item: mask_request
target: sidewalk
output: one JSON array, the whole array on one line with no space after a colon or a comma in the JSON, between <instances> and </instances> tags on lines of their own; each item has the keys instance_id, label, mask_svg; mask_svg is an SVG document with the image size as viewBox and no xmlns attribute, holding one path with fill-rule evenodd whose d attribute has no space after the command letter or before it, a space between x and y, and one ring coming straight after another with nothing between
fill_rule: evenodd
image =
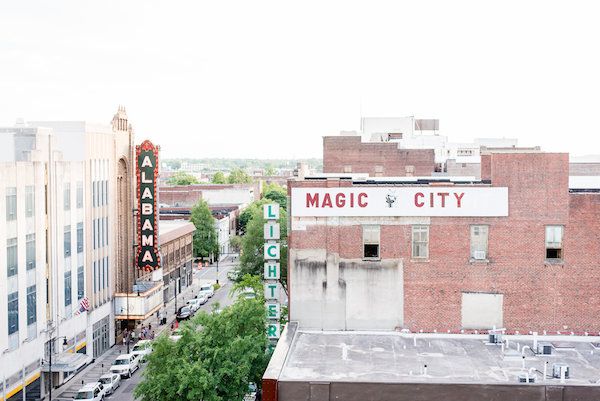
<instances>
[{"instance_id":1,"label":"sidewalk","mask_svg":"<svg viewBox=\"0 0 600 401\"><path fill-rule=\"evenodd\" d=\"M127 352L126 346L122 342L117 341L114 345L65 384L53 390L53 398L73 398L77 390L85 383L96 382L101 375L108 372L112 363L118 355L123 354ZM175 297L167 303L164 309L167 311L167 325L159 325L158 320L155 313L136 327L136 338L139 338L139 332L142 326L148 327L149 323L157 336L166 330L170 330L171 324L175 319L176 308L175 307ZM198 293L201 283L208 281L208 278L197 279L194 271L194 277L193 284L185 288L177 297L177 308L185 305L186 301L192 298ZM130 351L134 344L130 342Z\"/></svg>"}]
</instances>

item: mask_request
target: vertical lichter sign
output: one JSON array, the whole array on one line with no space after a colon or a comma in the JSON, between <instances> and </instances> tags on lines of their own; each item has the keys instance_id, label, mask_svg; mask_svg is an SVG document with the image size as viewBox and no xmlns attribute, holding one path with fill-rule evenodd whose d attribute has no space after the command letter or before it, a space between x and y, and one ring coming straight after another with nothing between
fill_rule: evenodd
<instances>
[{"instance_id":1,"label":"vertical lichter sign","mask_svg":"<svg viewBox=\"0 0 600 401\"><path fill-rule=\"evenodd\" d=\"M268 320L267 327L267 337L275 344L280 337L280 326L279 322L281 311L279 300L280 290L279 292L280 266L280 244L278 240L280 239L280 227L278 222L279 216L279 204L264 204L264 217L267 221L264 225L264 237L265 241L264 248L264 281L265 279L264 290Z\"/></svg>"},{"instance_id":2,"label":"vertical lichter sign","mask_svg":"<svg viewBox=\"0 0 600 401\"><path fill-rule=\"evenodd\" d=\"M141 145L136 146L137 184L138 217L137 226L138 248L136 258L137 264L137 268L147 271L152 271L160 268L160 259L158 249L158 218L156 197L157 191L156 183L158 178L158 152L159 148L146 139Z\"/></svg>"}]
</instances>

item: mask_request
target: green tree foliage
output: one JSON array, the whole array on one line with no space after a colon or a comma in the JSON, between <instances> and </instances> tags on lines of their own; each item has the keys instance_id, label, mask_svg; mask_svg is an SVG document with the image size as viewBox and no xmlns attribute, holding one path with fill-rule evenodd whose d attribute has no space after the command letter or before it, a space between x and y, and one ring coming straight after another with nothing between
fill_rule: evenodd
<instances>
[{"instance_id":1,"label":"green tree foliage","mask_svg":"<svg viewBox=\"0 0 600 401\"><path fill-rule=\"evenodd\" d=\"M217 255L218 253L218 238L215 224L215 220L205 200L201 200L191 209L191 222L195 225L196 229L193 240L195 255L204 258L212 254Z\"/></svg>"},{"instance_id":2,"label":"green tree foliage","mask_svg":"<svg viewBox=\"0 0 600 401\"><path fill-rule=\"evenodd\" d=\"M230 243L230 245L233 250L233 252L239 252L240 248L241 249L242 242L242 238L241 236L233 235L235 236L231 236L229 241Z\"/></svg>"},{"instance_id":3,"label":"green tree foliage","mask_svg":"<svg viewBox=\"0 0 600 401\"><path fill-rule=\"evenodd\" d=\"M211 313L201 312L188 323L183 325L181 340L174 342L164 335L155 340L152 353L148 357L148 364L141 381L134 391L135 397L141 401L176 401L180 400L199 401L220 401L241 400L246 392L250 381L258 384L271 356L265 351L268 343L265 330L266 322L265 308L263 302L258 299L240 299L220 313Z\"/></svg>"},{"instance_id":4,"label":"green tree foliage","mask_svg":"<svg viewBox=\"0 0 600 401\"><path fill-rule=\"evenodd\" d=\"M239 168L234 168L231 172L228 177L227 181L231 184L242 183L252 183L252 178L243 170Z\"/></svg>"},{"instance_id":5,"label":"green tree foliage","mask_svg":"<svg viewBox=\"0 0 600 401\"><path fill-rule=\"evenodd\" d=\"M167 183L171 185L185 185L198 184L199 182L196 178L196 177L188 173L181 171L177 171L175 174L168 179Z\"/></svg>"},{"instance_id":6,"label":"green tree foliage","mask_svg":"<svg viewBox=\"0 0 600 401\"><path fill-rule=\"evenodd\" d=\"M268 164L265 168L264 173L265 176L274 176L276 175L276 171L272 164Z\"/></svg>"},{"instance_id":7,"label":"green tree foliage","mask_svg":"<svg viewBox=\"0 0 600 401\"><path fill-rule=\"evenodd\" d=\"M211 182L214 184L223 184L227 183L227 180L223 172L219 171L214 174Z\"/></svg>"},{"instance_id":8,"label":"green tree foliage","mask_svg":"<svg viewBox=\"0 0 600 401\"><path fill-rule=\"evenodd\" d=\"M264 259L264 225L266 221L263 216L263 205L269 201L263 199L259 202L255 202L256 206L252 208L252 212L251 217L246 227L246 231L242 241L242 253L240 259L240 269L242 274L259 275L263 275ZM287 214L285 209L280 209L280 216L279 220L280 228L280 251L281 282L287 292Z\"/></svg>"},{"instance_id":9,"label":"green tree foliage","mask_svg":"<svg viewBox=\"0 0 600 401\"><path fill-rule=\"evenodd\" d=\"M276 202L282 207L280 208L287 209L287 193L285 189L281 186L275 183L266 184L263 188L263 198Z\"/></svg>"},{"instance_id":10,"label":"green tree foliage","mask_svg":"<svg viewBox=\"0 0 600 401\"><path fill-rule=\"evenodd\" d=\"M254 292L256 294L256 298L260 300L264 304L264 299L263 284L261 276L255 275L245 274L241 279L233 284L230 290L230 295L240 295L244 293L247 288L251 288Z\"/></svg>"},{"instance_id":11,"label":"green tree foliage","mask_svg":"<svg viewBox=\"0 0 600 401\"><path fill-rule=\"evenodd\" d=\"M249 222L255 209L262 207L263 201L258 201L252 203L241 212L238 221L238 230L245 234L246 231L247 223Z\"/></svg>"}]
</instances>

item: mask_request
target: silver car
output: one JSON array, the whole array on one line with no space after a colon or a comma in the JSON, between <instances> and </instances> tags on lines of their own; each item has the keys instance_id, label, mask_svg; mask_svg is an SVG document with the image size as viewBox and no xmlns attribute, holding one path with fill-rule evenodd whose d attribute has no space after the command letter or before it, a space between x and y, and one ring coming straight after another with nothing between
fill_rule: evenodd
<instances>
[{"instance_id":1,"label":"silver car","mask_svg":"<svg viewBox=\"0 0 600 401\"><path fill-rule=\"evenodd\" d=\"M109 373L101 376L99 382L103 385L107 395L111 394L118 388L120 384L121 378L120 374L113 373Z\"/></svg>"}]
</instances>

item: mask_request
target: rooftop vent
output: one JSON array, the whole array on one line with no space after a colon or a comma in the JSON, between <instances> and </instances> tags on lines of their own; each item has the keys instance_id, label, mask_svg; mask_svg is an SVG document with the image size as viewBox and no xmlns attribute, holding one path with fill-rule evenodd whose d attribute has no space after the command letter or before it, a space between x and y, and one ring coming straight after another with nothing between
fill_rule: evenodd
<instances>
[{"instance_id":1,"label":"rooftop vent","mask_svg":"<svg viewBox=\"0 0 600 401\"><path fill-rule=\"evenodd\" d=\"M493 333L489 334L489 343L493 344L497 344L502 342L502 334L496 333Z\"/></svg>"},{"instance_id":2,"label":"rooftop vent","mask_svg":"<svg viewBox=\"0 0 600 401\"><path fill-rule=\"evenodd\" d=\"M518 382L521 383L535 383L535 376L530 376L527 374L520 374L518 377Z\"/></svg>"}]
</instances>

